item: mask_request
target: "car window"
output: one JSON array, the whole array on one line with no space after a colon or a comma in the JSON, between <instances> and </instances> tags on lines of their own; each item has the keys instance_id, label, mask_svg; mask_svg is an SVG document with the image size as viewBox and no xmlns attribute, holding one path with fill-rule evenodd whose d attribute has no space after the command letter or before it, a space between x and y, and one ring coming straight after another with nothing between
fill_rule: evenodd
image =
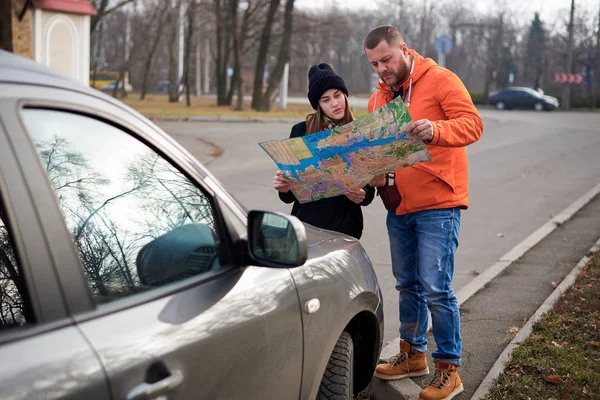
<instances>
[{"instance_id":1,"label":"car window","mask_svg":"<svg viewBox=\"0 0 600 400\"><path fill-rule=\"evenodd\" d=\"M138 139L112 125L86 116L60 111L40 109L24 109L22 115L57 198L79 254L87 280L97 302L104 303L205 273L220 269L218 245L214 214L209 197L176 168L159 154Z\"/></svg>"},{"instance_id":2,"label":"car window","mask_svg":"<svg viewBox=\"0 0 600 400\"><path fill-rule=\"evenodd\" d=\"M23 274L21 268L18 263L10 232L8 228L4 210L0 201L0 332L12 328L23 326L34 322Z\"/></svg>"},{"instance_id":3,"label":"car window","mask_svg":"<svg viewBox=\"0 0 600 400\"><path fill-rule=\"evenodd\" d=\"M539 97L539 94L533 90L529 89L522 89L515 92L517 93L519 97L524 98Z\"/></svg>"}]
</instances>

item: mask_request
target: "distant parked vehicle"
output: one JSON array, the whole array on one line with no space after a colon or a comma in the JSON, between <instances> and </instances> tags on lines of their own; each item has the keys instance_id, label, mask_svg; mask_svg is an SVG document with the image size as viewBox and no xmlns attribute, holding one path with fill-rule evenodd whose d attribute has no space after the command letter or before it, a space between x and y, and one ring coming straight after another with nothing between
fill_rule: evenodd
<instances>
[{"instance_id":1,"label":"distant parked vehicle","mask_svg":"<svg viewBox=\"0 0 600 400\"><path fill-rule=\"evenodd\" d=\"M119 72L115 71L100 70L96 71L91 70L89 78L89 86L98 89L105 85L119 80L120 76Z\"/></svg>"},{"instance_id":2,"label":"distant parked vehicle","mask_svg":"<svg viewBox=\"0 0 600 400\"><path fill-rule=\"evenodd\" d=\"M153 92L164 93L169 93L170 83L168 80L162 80L164 81L159 81L154 88Z\"/></svg>"},{"instance_id":3,"label":"distant parked vehicle","mask_svg":"<svg viewBox=\"0 0 600 400\"><path fill-rule=\"evenodd\" d=\"M488 98L488 104L494 105L498 110L513 109L532 109L538 111L550 111L559 108L559 102L557 98L545 95L533 89L524 87L508 87L496 91L490 94Z\"/></svg>"},{"instance_id":4,"label":"distant parked vehicle","mask_svg":"<svg viewBox=\"0 0 600 400\"><path fill-rule=\"evenodd\" d=\"M104 92L108 92L113 91L115 86L115 82L111 82L100 87L99 90L103 91ZM133 91L133 88L131 84L128 83L125 85L125 89L128 93ZM123 81L119 82L119 89L123 88Z\"/></svg>"}]
</instances>

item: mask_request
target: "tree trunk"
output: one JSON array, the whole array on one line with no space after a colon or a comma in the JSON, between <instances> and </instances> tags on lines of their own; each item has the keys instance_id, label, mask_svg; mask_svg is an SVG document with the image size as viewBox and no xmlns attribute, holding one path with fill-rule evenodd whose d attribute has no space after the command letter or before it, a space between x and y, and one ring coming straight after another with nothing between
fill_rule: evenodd
<instances>
[{"instance_id":1,"label":"tree trunk","mask_svg":"<svg viewBox=\"0 0 600 400\"><path fill-rule=\"evenodd\" d=\"M104 31L104 26L102 23L99 28L98 36L93 38L94 48L94 57L92 63L93 78L92 82L92 86L96 87L95 86L96 82L96 75L98 71L99 62L100 54L100 49ZM95 36L93 29L91 34Z\"/></svg>"},{"instance_id":2,"label":"tree trunk","mask_svg":"<svg viewBox=\"0 0 600 400\"><path fill-rule=\"evenodd\" d=\"M569 75L572 71L573 47L573 35L574 17L575 1L573 0L571 2L570 20L568 27L568 41L567 45L566 70L565 72ZM569 83L563 83L563 88L561 101L563 110L568 111L570 108L570 103L571 87Z\"/></svg>"},{"instance_id":3,"label":"tree trunk","mask_svg":"<svg viewBox=\"0 0 600 400\"><path fill-rule=\"evenodd\" d=\"M487 100L490 90L492 75L493 71L494 72L498 73L498 69L499 53L502 45L503 29L503 15L500 15L498 25L494 28L497 29L496 36L491 49L491 62L486 70L485 84L484 91L484 100L488 101Z\"/></svg>"},{"instance_id":4,"label":"tree trunk","mask_svg":"<svg viewBox=\"0 0 600 400\"><path fill-rule=\"evenodd\" d=\"M289 60L289 54L292 32L294 0L286 0L284 15L284 30L281 45L279 51L277 62L272 72L267 89L263 96L259 105L256 109L259 111L269 111L271 106L271 97L279 85L286 64Z\"/></svg>"},{"instance_id":5,"label":"tree trunk","mask_svg":"<svg viewBox=\"0 0 600 400\"><path fill-rule=\"evenodd\" d=\"M428 35L427 31L428 25L428 17L427 0L425 0L424 3L423 16L421 21L420 42L420 54L424 57L426 57L427 47L427 41Z\"/></svg>"},{"instance_id":6,"label":"tree trunk","mask_svg":"<svg viewBox=\"0 0 600 400\"><path fill-rule=\"evenodd\" d=\"M599 6L598 19L598 27L596 40L595 69L595 74L590 73L590 81L593 81L594 76L596 80L596 87L594 92L593 101L593 106L594 108L598 106L598 96L600 92L600 8Z\"/></svg>"},{"instance_id":7,"label":"tree trunk","mask_svg":"<svg viewBox=\"0 0 600 400\"><path fill-rule=\"evenodd\" d=\"M164 26L169 23L169 13L166 12L166 7L157 10L158 18L158 24L156 29L156 33L151 44L149 53L148 54L144 65L143 78L140 97L140 100L144 100L147 93L147 87L150 70L152 66L153 59L161 39ZM162 4L169 4L167 1Z\"/></svg>"},{"instance_id":8,"label":"tree trunk","mask_svg":"<svg viewBox=\"0 0 600 400\"><path fill-rule=\"evenodd\" d=\"M190 4L187 11L188 23L188 29L186 38L185 51L184 73L186 96L186 106L189 107L191 106L190 92L190 67L191 47L192 39L194 31L194 20L195 16L196 4L196 0L190 0Z\"/></svg>"},{"instance_id":9,"label":"tree trunk","mask_svg":"<svg viewBox=\"0 0 600 400\"><path fill-rule=\"evenodd\" d=\"M536 73L535 82L535 86L533 86L537 89L542 87L541 82L541 80L543 75L543 71L539 70L537 70Z\"/></svg>"},{"instance_id":10,"label":"tree trunk","mask_svg":"<svg viewBox=\"0 0 600 400\"><path fill-rule=\"evenodd\" d=\"M225 104L225 97L226 81L223 76L222 72L223 56L223 40L221 28L219 24L221 20L221 6L220 0L215 0L215 5L216 21L215 25L216 35L216 53L215 57L216 71L216 81L217 93L217 105L219 106Z\"/></svg>"},{"instance_id":11,"label":"tree trunk","mask_svg":"<svg viewBox=\"0 0 600 400\"><path fill-rule=\"evenodd\" d=\"M170 39L168 42L169 44L169 68L168 75L170 84L169 85L169 102L179 102L179 96L177 95L179 90L179 86L177 80L177 56L176 52L177 48L175 45L177 42L178 24L179 12L177 12L177 16L173 15L172 22L173 20ZM173 8L169 12L174 13ZM178 7L175 9L178 10Z\"/></svg>"},{"instance_id":12,"label":"tree trunk","mask_svg":"<svg viewBox=\"0 0 600 400\"><path fill-rule=\"evenodd\" d=\"M231 0L232 23L233 47L234 62L232 82L230 95L233 96L233 89L237 90L237 101L234 109L237 111L243 110L243 97L244 95L243 90L242 67L242 53L243 39L242 37L245 33L246 26L248 17L249 7L245 10L242 26L238 29L237 12L239 0Z\"/></svg>"},{"instance_id":13,"label":"tree trunk","mask_svg":"<svg viewBox=\"0 0 600 400\"><path fill-rule=\"evenodd\" d=\"M590 111L593 111L595 106L595 100L593 82L592 77L591 79L592 63L585 67L588 68L587 78L588 82L588 98Z\"/></svg>"},{"instance_id":14,"label":"tree trunk","mask_svg":"<svg viewBox=\"0 0 600 400\"><path fill-rule=\"evenodd\" d=\"M160 40L160 35L162 31L162 27L165 24L159 23L158 31L156 36L151 46L146 60L144 65L143 78L140 97L140 100L144 100L147 93L147 88L150 71L154 57L154 55L158 47L158 44Z\"/></svg>"},{"instance_id":15,"label":"tree trunk","mask_svg":"<svg viewBox=\"0 0 600 400\"><path fill-rule=\"evenodd\" d=\"M216 67L217 105L220 106L227 105L231 105L231 99L228 93L228 79L227 68L230 50L230 37L229 35L231 31L230 27L231 19L225 18L222 15L221 0L215 0L215 10L217 23L215 24L216 34L216 57L215 55ZM219 21L227 21L225 24L219 23ZM237 15L237 8L236 6L235 14ZM228 11L233 12L233 10Z\"/></svg>"},{"instance_id":16,"label":"tree trunk","mask_svg":"<svg viewBox=\"0 0 600 400\"><path fill-rule=\"evenodd\" d=\"M266 67L267 58L271 35L271 31L275 14L279 5L279 0L270 0L266 20L261 33L260 41L255 70L253 89L252 108L258 110L263 106L263 96L264 74Z\"/></svg>"},{"instance_id":17,"label":"tree trunk","mask_svg":"<svg viewBox=\"0 0 600 400\"><path fill-rule=\"evenodd\" d=\"M125 82L124 78L126 70L126 65L121 68L118 70L119 76L117 80L113 89L112 96L115 98L122 98L126 97ZM123 85L122 89L120 89L121 84Z\"/></svg>"},{"instance_id":18,"label":"tree trunk","mask_svg":"<svg viewBox=\"0 0 600 400\"><path fill-rule=\"evenodd\" d=\"M446 68L450 70L454 70L454 54L456 53L456 49L455 52L451 52L447 55L446 56ZM454 25L456 21L453 21L450 26L451 26L451 37L452 43L456 45L457 31L456 26Z\"/></svg>"}]
</instances>

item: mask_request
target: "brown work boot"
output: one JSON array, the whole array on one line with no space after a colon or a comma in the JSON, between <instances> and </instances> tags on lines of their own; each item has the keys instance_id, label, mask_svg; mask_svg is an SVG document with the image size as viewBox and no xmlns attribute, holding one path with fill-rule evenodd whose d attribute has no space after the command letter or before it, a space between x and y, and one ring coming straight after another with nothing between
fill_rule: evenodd
<instances>
[{"instance_id":1,"label":"brown work boot","mask_svg":"<svg viewBox=\"0 0 600 400\"><path fill-rule=\"evenodd\" d=\"M407 341L400 340L400 353L389 359L388 363L377 365L374 375L380 379L385 380L395 380L407 377L416 377L429 374L429 370L425 353L416 351L410 351L410 345Z\"/></svg>"},{"instance_id":2,"label":"brown work boot","mask_svg":"<svg viewBox=\"0 0 600 400\"><path fill-rule=\"evenodd\" d=\"M440 361L436 361L436 368L435 375L433 379L426 388L421 391L419 395L419 400L449 400L464 391L461 379L458 374L456 365L446 362Z\"/></svg>"}]
</instances>

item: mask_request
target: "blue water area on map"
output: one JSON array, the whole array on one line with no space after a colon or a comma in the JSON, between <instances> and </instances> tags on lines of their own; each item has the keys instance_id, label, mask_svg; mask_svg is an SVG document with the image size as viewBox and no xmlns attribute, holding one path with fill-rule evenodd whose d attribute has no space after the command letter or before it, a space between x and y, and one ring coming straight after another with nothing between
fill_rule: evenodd
<instances>
[{"instance_id":1,"label":"blue water area on map","mask_svg":"<svg viewBox=\"0 0 600 400\"><path fill-rule=\"evenodd\" d=\"M304 171L311 166L319 168L319 161L333 157L337 155L349 165L350 163L348 155L356 151L370 147L385 145L400 140L408 141L411 138L405 133L399 136L391 136L370 141L366 138L362 137L363 138L345 146L331 146L319 149L318 146L319 142L327 138L331 135L331 131L323 131L302 137L307 146L313 155L313 157L301 160L299 165L293 165L281 163L277 163L280 169L291 171L293 176L298 178L297 171Z\"/></svg>"}]
</instances>

